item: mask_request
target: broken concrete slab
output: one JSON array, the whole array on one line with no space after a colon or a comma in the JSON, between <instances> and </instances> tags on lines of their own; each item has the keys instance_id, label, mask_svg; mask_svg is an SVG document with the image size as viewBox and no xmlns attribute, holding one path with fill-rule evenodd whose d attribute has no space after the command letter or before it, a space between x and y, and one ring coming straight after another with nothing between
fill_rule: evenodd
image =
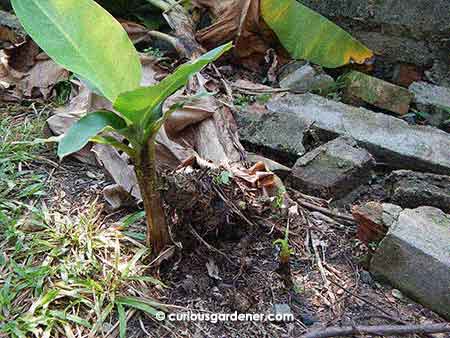
<instances>
[{"instance_id":1,"label":"broken concrete slab","mask_svg":"<svg viewBox=\"0 0 450 338\"><path fill-rule=\"evenodd\" d=\"M292 173L289 179L293 186L297 188L301 191L325 198L340 198L355 188L362 184L367 183L371 176L371 170L374 165L374 160L370 153L363 149L358 147L357 143L352 139L348 137L340 137L319 147L299 158L292 170Z\"/></svg>"},{"instance_id":2,"label":"broken concrete slab","mask_svg":"<svg viewBox=\"0 0 450 338\"><path fill-rule=\"evenodd\" d=\"M305 131L313 126L316 137L326 142L340 135L346 135L355 139L359 145L367 149L378 161L399 169L408 169L443 174L450 174L450 134L432 127L424 126L412 126L400 119L380 113L375 113L366 109L353 107L312 94L288 94L271 99L266 105L267 111L256 116L242 112L238 114L248 120L253 120L253 124L240 123L244 119L238 119L238 123L241 128L240 132L252 136L254 140L270 147L270 143L261 139L267 132L271 142L286 148L298 146Z\"/></svg>"},{"instance_id":3,"label":"broken concrete slab","mask_svg":"<svg viewBox=\"0 0 450 338\"><path fill-rule=\"evenodd\" d=\"M403 209L399 206L387 203L371 202L366 202L368 203L352 207L352 214L358 225L357 237L370 248L372 243L377 244L384 238L388 230L397 220L400 213Z\"/></svg>"},{"instance_id":4,"label":"broken concrete slab","mask_svg":"<svg viewBox=\"0 0 450 338\"><path fill-rule=\"evenodd\" d=\"M413 95L406 89L357 71L353 71L342 77L342 80L345 84L344 94L347 101L352 102L359 99L374 106L402 115L408 112Z\"/></svg>"},{"instance_id":5,"label":"broken concrete slab","mask_svg":"<svg viewBox=\"0 0 450 338\"><path fill-rule=\"evenodd\" d=\"M264 106L253 104L242 110L237 111L234 115L238 127L239 137L246 150L262 154L281 163L286 164L293 165L298 157L302 155L306 152L302 142L302 130L305 126L293 121L289 114L270 114Z\"/></svg>"},{"instance_id":6,"label":"broken concrete slab","mask_svg":"<svg viewBox=\"0 0 450 338\"><path fill-rule=\"evenodd\" d=\"M450 216L437 208L429 207L421 207L416 209L407 209L401 212L397 220L390 228L387 235L380 243L371 261L370 270L375 278L389 283L411 298L428 307L445 318L450 320L450 252L449 248L450 238Z\"/></svg>"},{"instance_id":7,"label":"broken concrete slab","mask_svg":"<svg viewBox=\"0 0 450 338\"><path fill-rule=\"evenodd\" d=\"M415 82L408 88L414 95L414 101L418 110L430 114L430 123L433 125L438 126L442 125L442 123L450 118L450 89L448 88L437 86L424 82Z\"/></svg>"},{"instance_id":8,"label":"broken concrete slab","mask_svg":"<svg viewBox=\"0 0 450 338\"><path fill-rule=\"evenodd\" d=\"M281 88L287 88L294 92L301 93L312 92L327 93L330 89L334 87L335 83L333 78L322 71L316 68L309 64L305 64L299 68L283 77L279 83Z\"/></svg>"},{"instance_id":9,"label":"broken concrete slab","mask_svg":"<svg viewBox=\"0 0 450 338\"><path fill-rule=\"evenodd\" d=\"M390 201L405 208L416 208L420 206L432 206L440 209L450 214L450 176L422 173L405 170L401 170L392 172L386 181L386 190L390 197Z\"/></svg>"}]
</instances>

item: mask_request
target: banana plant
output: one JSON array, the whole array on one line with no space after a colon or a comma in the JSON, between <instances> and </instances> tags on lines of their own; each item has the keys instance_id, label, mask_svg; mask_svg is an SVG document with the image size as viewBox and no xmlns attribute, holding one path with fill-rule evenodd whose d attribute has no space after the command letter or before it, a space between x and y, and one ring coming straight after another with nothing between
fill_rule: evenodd
<instances>
[{"instance_id":1,"label":"banana plant","mask_svg":"<svg viewBox=\"0 0 450 338\"><path fill-rule=\"evenodd\" d=\"M81 149L90 141L110 145L128 154L133 162L146 214L147 228L147 240L155 254L159 253L169 241L169 233L158 187L155 154L156 135L172 112L179 108L183 103L176 104L163 112L163 105L166 99L185 85L191 76L232 48L231 43L223 45L201 56L197 59L180 66L176 71L154 86L140 87L142 72L138 54L123 28L109 13L92 0L12 0L13 7L24 28L33 39L52 59L74 73L112 102L114 111L101 110L86 114L69 129L60 140L58 146L58 156L62 158ZM128 145L111 136L111 130L128 140Z\"/></svg>"}]
</instances>

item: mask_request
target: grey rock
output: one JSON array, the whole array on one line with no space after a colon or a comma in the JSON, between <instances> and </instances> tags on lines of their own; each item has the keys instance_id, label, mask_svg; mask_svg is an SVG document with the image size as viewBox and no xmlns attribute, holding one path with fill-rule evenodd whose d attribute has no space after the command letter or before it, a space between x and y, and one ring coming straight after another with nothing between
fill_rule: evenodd
<instances>
[{"instance_id":1,"label":"grey rock","mask_svg":"<svg viewBox=\"0 0 450 338\"><path fill-rule=\"evenodd\" d=\"M239 136L246 149L252 151L256 151L276 160L283 163L290 162L293 164L297 158L305 153L305 148L302 142L302 136L305 126L294 121L293 124L292 117L288 114L272 114L266 110L262 113L256 112L247 109L239 111L235 114L235 119L238 126Z\"/></svg>"},{"instance_id":2,"label":"grey rock","mask_svg":"<svg viewBox=\"0 0 450 338\"><path fill-rule=\"evenodd\" d=\"M315 324L318 320L314 315L309 312L304 312L300 314L300 319L303 324L307 326L311 326Z\"/></svg>"},{"instance_id":3,"label":"grey rock","mask_svg":"<svg viewBox=\"0 0 450 338\"><path fill-rule=\"evenodd\" d=\"M278 79L279 81L302 67L307 64L308 64L308 62L304 60L294 60L282 66L281 66L279 71L278 72Z\"/></svg>"},{"instance_id":4,"label":"grey rock","mask_svg":"<svg viewBox=\"0 0 450 338\"><path fill-rule=\"evenodd\" d=\"M381 55L389 61L393 62L397 61L398 62L411 63L420 66L429 66L438 57L437 53L429 49L426 41L417 40L412 38L393 36L385 33L373 31L359 31L353 33L354 37L358 39L372 50L377 55Z\"/></svg>"},{"instance_id":5,"label":"grey rock","mask_svg":"<svg viewBox=\"0 0 450 338\"><path fill-rule=\"evenodd\" d=\"M434 63L433 62L433 67L429 70L425 71L425 74L428 80L434 83L445 87L450 88L450 56L447 51L447 53L443 55L440 59L436 59ZM446 49L442 48L441 52L445 53Z\"/></svg>"},{"instance_id":6,"label":"grey rock","mask_svg":"<svg viewBox=\"0 0 450 338\"><path fill-rule=\"evenodd\" d=\"M371 170L374 164L374 160L370 153L363 149L358 147L356 142L352 139L348 137L340 137L317 148L301 157L294 166L290 178L293 185L300 190L312 194L320 196L324 198L338 198L343 196L358 186L368 181L371 175Z\"/></svg>"},{"instance_id":7,"label":"grey rock","mask_svg":"<svg viewBox=\"0 0 450 338\"><path fill-rule=\"evenodd\" d=\"M435 61L442 65L449 65L449 49L448 36L450 36L450 0L385 0L381 1L367 0L299 0L304 4L322 14L341 26L376 52L377 55L382 55L390 61L397 61L413 63L422 66L430 66ZM443 75L434 77L439 79L440 84L448 83Z\"/></svg>"},{"instance_id":8,"label":"grey rock","mask_svg":"<svg viewBox=\"0 0 450 338\"><path fill-rule=\"evenodd\" d=\"M406 295L442 315L445 319L450 319L450 252L449 248L450 238L450 216L438 209L431 207L421 207L416 209L406 209L400 215L398 220L389 230L388 234L381 242L371 261L370 271L376 279L389 283Z\"/></svg>"},{"instance_id":9,"label":"grey rock","mask_svg":"<svg viewBox=\"0 0 450 338\"><path fill-rule=\"evenodd\" d=\"M7 12L0 10L0 26L3 26L9 28L13 30L17 33L23 36L27 35L26 34L24 30L16 16Z\"/></svg>"},{"instance_id":10,"label":"grey rock","mask_svg":"<svg viewBox=\"0 0 450 338\"><path fill-rule=\"evenodd\" d=\"M302 3L330 18L347 18L364 25L368 28L373 24L381 25L386 31L394 33L397 31L398 36L405 35L409 35L417 39L428 37L432 35L444 38L450 34L450 1L446 0L411 0L407 1L399 0L386 0L382 1L364 0L325 0L321 1L311 0L301 0Z\"/></svg>"},{"instance_id":11,"label":"grey rock","mask_svg":"<svg viewBox=\"0 0 450 338\"><path fill-rule=\"evenodd\" d=\"M415 208L421 206L432 206L440 209L446 212L450 213L450 176L415 172L406 170L400 170L392 172L386 181L386 189L392 202L397 204L405 208Z\"/></svg>"},{"instance_id":12,"label":"grey rock","mask_svg":"<svg viewBox=\"0 0 450 338\"><path fill-rule=\"evenodd\" d=\"M283 303L281 304L274 304L272 310L274 315L277 316L281 316L292 315L292 311L289 305L290 304Z\"/></svg>"},{"instance_id":13,"label":"grey rock","mask_svg":"<svg viewBox=\"0 0 450 338\"><path fill-rule=\"evenodd\" d=\"M450 88L448 88L437 86L424 82L415 82L408 88L414 95L414 101L418 109L419 110L430 114L430 119L429 121L432 125L439 126L445 121L449 119L450 113Z\"/></svg>"},{"instance_id":14,"label":"grey rock","mask_svg":"<svg viewBox=\"0 0 450 338\"><path fill-rule=\"evenodd\" d=\"M292 91L301 93L310 92L322 92L326 93L333 87L335 83L333 78L322 71L317 69L309 64L307 64L286 75L280 82L280 87L284 88L288 88Z\"/></svg>"},{"instance_id":15,"label":"grey rock","mask_svg":"<svg viewBox=\"0 0 450 338\"><path fill-rule=\"evenodd\" d=\"M362 282L363 283L367 285L373 285L374 281L370 273L371 272L366 271L362 271L360 274L360 278Z\"/></svg>"},{"instance_id":16,"label":"grey rock","mask_svg":"<svg viewBox=\"0 0 450 338\"><path fill-rule=\"evenodd\" d=\"M262 138L266 131L269 135L271 143L261 142L270 147L270 143L275 144L284 144L288 148L298 148L299 141L307 129L314 126L316 136L324 141L328 141L340 135L346 135L355 139L359 145L365 148L379 161L399 169L409 169L442 174L450 174L450 134L429 126L411 126L402 120L388 115L373 112L366 109L353 107L312 94L305 94L299 95L290 94L270 100L266 105L268 110L263 116L253 117L257 120L258 128L254 127L252 132L254 136ZM247 129L244 124L241 129Z\"/></svg>"},{"instance_id":17,"label":"grey rock","mask_svg":"<svg viewBox=\"0 0 450 338\"><path fill-rule=\"evenodd\" d=\"M383 209L382 214L382 221L384 225L388 228L389 228L397 221L402 209L400 206L394 204L388 203L383 203L382 205Z\"/></svg>"}]
</instances>

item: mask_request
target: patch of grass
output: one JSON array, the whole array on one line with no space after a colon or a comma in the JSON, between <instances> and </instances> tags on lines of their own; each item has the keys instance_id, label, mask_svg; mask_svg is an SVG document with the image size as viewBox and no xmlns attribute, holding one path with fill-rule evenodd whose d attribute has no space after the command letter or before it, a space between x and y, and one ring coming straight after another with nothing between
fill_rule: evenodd
<instances>
[{"instance_id":1,"label":"patch of grass","mask_svg":"<svg viewBox=\"0 0 450 338\"><path fill-rule=\"evenodd\" d=\"M143 52L158 59L164 57L165 55L165 53L158 48L152 47L150 47L145 49L144 48Z\"/></svg>"},{"instance_id":2,"label":"patch of grass","mask_svg":"<svg viewBox=\"0 0 450 338\"><path fill-rule=\"evenodd\" d=\"M0 337L53 337L100 336L115 330L125 338L127 322L135 309L154 316L157 308L165 310L163 305L147 297L165 285L147 274L147 266L143 263L149 255L149 249L138 240L132 238L123 231L133 226L142 219L143 213L132 214L116 224L109 224L103 220L102 206L95 199L68 211L63 207L64 203L47 208L44 200L47 175L39 167L39 161L45 149L43 144L17 143L41 138L46 116L30 108L11 109L0 106L0 306Z\"/></svg>"},{"instance_id":3,"label":"patch of grass","mask_svg":"<svg viewBox=\"0 0 450 338\"><path fill-rule=\"evenodd\" d=\"M238 94L234 96L234 105L240 107L244 108L253 102L254 102L254 97L250 95Z\"/></svg>"},{"instance_id":4,"label":"patch of grass","mask_svg":"<svg viewBox=\"0 0 450 338\"><path fill-rule=\"evenodd\" d=\"M31 335L53 337L62 329L93 335L106 333L112 326L117 311L126 311L129 315L131 306L127 303L139 303L134 308L142 307L154 313L164 305L146 297L152 284L163 285L159 281L147 278L145 273L146 267L142 262L150 253L146 246L124 235L118 226L108 226L101 221L101 208L96 201L89 201L76 213L53 211L47 210L44 205L40 208L29 208L26 213L19 218L8 218L0 234L0 272L0 332L12 337L27 337ZM121 326L126 324L122 317Z\"/></svg>"},{"instance_id":5,"label":"patch of grass","mask_svg":"<svg viewBox=\"0 0 450 338\"><path fill-rule=\"evenodd\" d=\"M255 97L257 98L255 98L257 102L261 104L265 104L269 102L272 97L272 95L270 94L262 94L257 96Z\"/></svg>"},{"instance_id":6,"label":"patch of grass","mask_svg":"<svg viewBox=\"0 0 450 338\"><path fill-rule=\"evenodd\" d=\"M24 141L31 141L38 137L42 137L42 130L47 116L44 109L40 112L31 108L19 108L11 106L12 114L9 107L0 107L0 218L5 217L5 213L14 212L27 199L43 195L45 178L44 173L33 170L33 164L45 149L43 145L16 143Z\"/></svg>"},{"instance_id":7,"label":"patch of grass","mask_svg":"<svg viewBox=\"0 0 450 338\"><path fill-rule=\"evenodd\" d=\"M69 80L61 81L56 84L54 88L55 94L53 101L56 105L60 106L64 105L69 101L71 92L72 92L72 84L70 80L69 78Z\"/></svg>"},{"instance_id":8,"label":"patch of grass","mask_svg":"<svg viewBox=\"0 0 450 338\"><path fill-rule=\"evenodd\" d=\"M238 94L234 96L234 105L244 108L247 106L256 102L260 104L265 104L271 99L272 95L270 94L251 95L243 94Z\"/></svg>"}]
</instances>

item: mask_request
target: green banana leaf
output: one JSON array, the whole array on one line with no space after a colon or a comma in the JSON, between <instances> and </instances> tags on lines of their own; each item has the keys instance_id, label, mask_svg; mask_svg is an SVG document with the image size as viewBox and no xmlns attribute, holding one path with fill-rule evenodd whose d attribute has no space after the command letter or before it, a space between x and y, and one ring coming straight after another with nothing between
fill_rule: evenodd
<instances>
[{"instance_id":1,"label":"green banana leaf","mask_svg":"<svg viewBox=\"0 0 450 338\"><path fill-rule=\"evenodd\" d=\"M89 81L92 85L100 90L103 95L113 102L120 93L138 88L141 78L141 66L137 52L124 29L108 12L92 0L11 0L15 12L26 31L41 48L53 59L62 66Z\"/></svg>"},{"instance_id":2,"label":"green banana leaf","mask_svg":"<svg viewBox=\"0 0 450 338\"><path fill-rule=\"evenodd\" d=\"M363 63L373 56L373 52L341 28L321 15L295 0L261 0L261 14L264 20L275 33L284 47L294 59L304 59L328 68L334 68L342 66L351 62L359 63Z\"/></svg>"},{"instance_id":3,"label":"green banana leaf","mask_svg":"<svg viewBox=\"0 0 450 338\"><path fill-rule=\"evenodd\" d=\"M231 43L227 43L212 50L204 54L195 60L182 65L172 74L168 76L159 83L153 86L139 88L135 90L121 94L114 103L114 108L121 113L128 120L138 126L145 128L152 122L152 117L159 118L158 114L155 114L155 109L177 90L184 86L191 76L199 71L208 64L214 61L224 53L233 47Z\"/></svg>"},{"instance_id":4,"label":"green banana leaf","mask_svg":"<svg viewBox=\"0 0 450 338\"><path fill-rule=\"evenodd\" d=\"M88 143L90 139L108 127L118 130L125 129L127 126L123 118L112 112L108 111L99 111L90 113L83 117L72 126L64 136L59 143L57 152L59 157L62 158L70 154L80 150Z\"/></svg>"}]
</instances>

